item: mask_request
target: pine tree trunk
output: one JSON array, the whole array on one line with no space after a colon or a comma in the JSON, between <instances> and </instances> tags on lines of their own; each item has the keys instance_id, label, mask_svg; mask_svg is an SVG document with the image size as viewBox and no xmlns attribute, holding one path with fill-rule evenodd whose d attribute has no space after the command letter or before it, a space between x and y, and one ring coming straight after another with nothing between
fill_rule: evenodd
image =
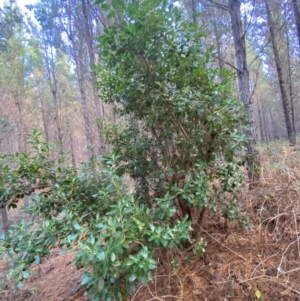
<instances>
[{"instance_id":1,"label":"pine tree trunk","mask_svg":"<svg viewBox=\"0 0 300 301\"><path fill-rule=\"evenodd\" d=\"M93 156L92 148L93 144L93 138L89 115L86 86L85 79L85 66L83 60L85 54L83 48L85 47L84 43L84 39L82 36L82 32L76 33L81 35L76 38L76 34L74 31L74 21L73 19L71 3L67 1L67 5L66 10L67 10L68 30L68 36L71 41L72 45L72 51L71 51L74 61L76 69L77 80L80 94L80 104L81 112L83 120L83 125L86 143L87 151L87 156L90 160Z\"/></svg>"},{"instance_id":2,"label":"pine tree trunk","mask_svg":"<svg viewBox=\"0 0 300 301\"><path fill-rule=\"evenodd\" d=\"M265 141L267 142L271 140L270 137L270 133L268 125L266 113L264 107L262 110L263 120L263 124L265 136Z\"/></svg>"},{"instance_id":3,"label":"pine tree trunk","mask_svg":"<svg viewBox=\"0 0 300 301\"><path fill-rule=\"evenodd\" d=\"M288 77L288 82L289 90L288 88L289 93L289 97L291 105L292 115L292 120L293 130L295 133L296 136L295 122L294 111L294 92L292 78L291 60L290 55L290 46L289 33L289 29L287 24L286 22L285 27L286 42L287 48L287 55ZM286 21L288 18L288 13L286 9L285 10L285 15Z\"/></svg>"},{"instance_id":4,"label":"pine tree trunk","mask_svg":"<svg viewBox=\"0 0 300 301\"><path fill-rule=\"evenodd\" d=\"M80 93L81 107L82 117L83 115L84 130L86 141L87 151L88 157L90 160L93 156L92 149L93 142L91 129L88 111L86 95L85 83L84 82L83 67L81 66L81 62L76 61L76 65L78 82Z\"/></svg>"},{"instance_id":5,"label":"pine tree trunk","mask_svg":"<svg viewBox=\"0 0 300 301\"><path fill-rule=\"evenodd\" d=\"M262 111L260 107L258 110L259 123L260 133L262 143L264 141L265 141L264 131L263 126L263 120Z\"/></svg>"},{"instance_id":6,"label":"pine tree trunk","mask_svg":"<svg viewBox=\"0 0 300 301\"><path fill-rule=\"evenodd\" d=\"M45 134L46 142L46 143L50 143L49 136L48 124L45 110L45 102L43 97L42 97L39 99L40 103L41 110L42 116L42 120Z\"/></svg>"},{"instance_id":7,"label":"pine tree trunk","mask_svg":"<svg viewBox=\"0 0 300 301\"><path fill-rule=\"evenodd\" d=\"M18 135L19 151L23 152L27 152L27 146L25 132L26 132L25 125L23 117L23 113L22 106L20 99L17 98L20 96L14 95L15 100L15 104L16 104L19 116L18 115L17 121Z\"/></svg>"},{"instance_id":8,"label":"pine tree trunk","mask_svg":"<svg viewBox=\"0 0 300 301\"><path fill-rule=\"evenodd\" d=\"M50 47L50 55L48 52L49 50L45 48L45 52L46 66L47 69L49 86L52 94L52 96L54 107L54 119L56 126L58 139L59 141L59 150L61 155L63 151L63 139L62 130L59 113L58 99L57 94L58 90L57 83L56 72L54 64L54 56L52 47Z\"/></svg>"},{"instance_id":9,"label":"pine tree trunk","mask_svg":"<svg viewBox=\"0 0 300 301\"><path fill-rule=\"evenodd\" d=\"M247 144L246 142L247 160L248 176L250 183L250 190L253 184L253 183L259 180L260 174L259 170L260 164L258 152L255 150L254 146L256 143L253 118L252 103L250 95L249 74L246 58L246 52L245 33L243 29L241 14L240 9L242 3L238 0L228 0L228 7L231 19L232 31L234 41L236 64L238 71L238 81L240 100L244 105L246 116L246 125L247 129L246 132L248 139Z\"/></svg>"},{"instance_id":10,"label":"pine tree trunk","mask_svg":"<svg viewBox=\"0 0 300 301\"><path fill-rule=\"evenodd\" d=\"M74 145L73 134L71 131L70 136L70 142L71 156L72 164L75 169L76 167L75 152Z\"/></svg>"},{"instance_id":11,"label":"pine tree trunk","mask_svg":"<svg viewBox=\"0 0 300 301\"><path fill-rule=\"evenodd\" d=\"M218 56L218 60L220 69L224 68L224 64L223 57L221 49L221 36L217 24L216 20L212 18L212 22L215 35L216 39L216 45Z\"/></svg>"},{"instance_id":12,"label":"pine tree trunk","mask_svg":"<svg viewBox=\"0 0 300 301\"><path fill-rule=\"evenodd\" d=\"M82 0L82 7L83 11L84 23L83 29L85 33L84 35L86 42L88 50L89 58L91 66L93 66L96 64L95 49L93 43L94 40L93 31L92 19L87 6L86 0ZM101 112L101 108L100 101L98 95L99 94L97 88L95 87L96 79L95 75L91 72L91 79L93 87L92 86L93 94L93 98L95 110L98 139L100 142L99 149L101 150L103 146L104 142L103 129L103 112Z\"/></svg>"},{"instance_id":13,"label":"pine tree trunk","mask_svg":"<svg viewBox=\"0 0 300 301\"><path fill-rule=\"evenodd\" d=\"M293 8L294 12L295 20L297 31L298 40L299 48L299 57L300 55L300 13L298 0L292 0Z\"/></svg>"},{"instance_id":14,"label":"pine tree trunk","mask_svg":"<svg viewBox=\"0 0 300 301\"><path fill-rule=\"evenodd\" d=\"M278 78L281 96L284 112L285 120L287 131L290 146L295 146L296 142L295 128L293 124L293 110L291 101L288 96L287 87L285 82L281 64L278 47L276 41L275 33L274 24L269 4L266 0L265 3L269 30L273 51L276 67Z\"/></svg>"},{"instance_id":15,"label":"pine tree trunk","mask_svg":"<svg viewBox=\"0 0 300 301\"><path fill-rule=\"evenodd\" d=\"M277 139L279 138L278 129L278 123L275 121L274 116L272 112L272 110L270 110L270 117L272 129L272 135L273 139Z\"/></svg>"}]
</instances>

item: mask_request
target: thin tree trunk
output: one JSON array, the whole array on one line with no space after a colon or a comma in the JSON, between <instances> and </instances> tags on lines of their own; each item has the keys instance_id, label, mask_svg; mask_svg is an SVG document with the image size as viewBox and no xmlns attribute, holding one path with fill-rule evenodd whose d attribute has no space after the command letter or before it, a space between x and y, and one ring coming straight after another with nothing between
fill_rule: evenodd
<instances>
[{"instance_id":1,"label":"thin tree trunk","mask_svg":"<svg viewBox=\"0 0 300 301\"><path fill-rule=\"evenodd\" d=\"M25 125L23 117L23 112L20 100L16 100L17 108L18 106L19 120L20 120L18 125L19 129L19 135L20 151L27 152L27 146L25 133L26 133Z\"/></svg>"},{"instance_id":2,"label":"thin tree trunk","mask_svg":"<svg viewBox=\"0 0 300 301\"><path fill-rule=\"evenodd\" d=\"M63 151L63 140L62 131L59 114L58 102L57 91L58 93L56 73L55 75L54 57L52 47L50 47L50 59L49 56L48 51L46 48L45 51L46 67L47 69L49 86L52 94L53 104L54 102L54 118L57 130L57 132L59 143L59 150L61 155Z\"/></svg>"},{"instance_id":3,"label":"thin tree trunk","mask_svg":"<svg viewBox=\"0 0 300 301\"><path fill-rule=\"evenodd\" d=\"M292 121L293 131L295 134L296 136L295 121L294 104L294 96L293 87L292 76L291 65L290 54L289 52L290 50L288 36L287 37L287 49L288 67L288 72L289 90L289 94L291 109Z\"/></svg>"},{"instance_id":4,"label":"thin tree trunk","mask_svg":"<svg viewBox=\"0 0 300 301\"><path fill-rule=\"evenodd\" d=\"M49 137L48 123L47 121L45 109L45 105L44 98L42 97L39 99L41 107L42 119L45 135L46 141L46 143L49 143L50 142Z\"/></svg>"},{"instance_id":5,"label":"thin tree trunk","mask_svg":"<svg viewBox=\"0 0 300 301\"><path fill-rule=\"evenodd\" d=\"M68 30L69 28L68 36L72 43L72 48L71 52L75 63L76 69L77 78L79 89L80 95L81 111L83 119L84 130L86 142L87 151L87 155L90 160L93 156L92 149L93 141L92 137L92 133L91 129L87 103L85 82L83 61L82 60L84 56L82 50L84 46L82 40L76 40L76 37L73 31L74 21L72 18L72 11L71 4L68 0L66 9L68 16Z\"/></svg>"},{"instance_id":6,"label":"thin tree trunk","mask_svg":"<svg viewBox=\"0 0 300 301\"><path fill-rule=\"evenodd\" d=\"M274 116L272 112L272 110L270 110L269 113L270 113L270 117L272 128L272 135L274 139L278 139L279 137L278 133L278 129L277 122L275 122Z\"/></svg>"},{"instance_id":7,"label":"thin tree trunk","mask_svg":"<svg viewBox=\"0 0 300 301\"><path fill-rule=\"evenodd\" d=\"M52 95L54 103L55 111L55 115L54 119L56 124L58 136L59 144L59 148L61 155L63 152L63 140L61 124L60 119L58 105L57 90L56 88L52 90ZM55 80L56 82L56 79Z\"/></svg>"},{"instance_id":8,"label":"thin tree trunk","mask_svg":"<svg viewBox=\"0 0 300 301\"><path fill-rule=\"evenodd\" d=\"M220 43L221 38L217 24L215 19L211 17L213 26L216 39L216 44L218 56L218 60L220 69L224 68L224 62L221 49L221 41Z\"/></svg>"},{"instance_id":9,"label":"thin tree trunk","mask_svg":"<svg viewBox=\"0 0 300 301\"><path fill-rule=\"evenodd\" d=\"M286 22L285 27L286 42L287 48L287 58L288 74L289 92L289 96L291 105L292 115L292 120L293 130L295 133L296 136L295 122L294 103L294 95L293 88L292 75L291 64L290 51L290 47L289 32L287 23ZM287 21L288 17L288 16L286 8L285 10L285 17Z\"/></svg>"},{"instance_id":10,"label":"thin tree trunk","mask_svg":"<svg viewBox=\"0 0 300 301\"><path fill-rule=\"evenodd\" d=\"M270 134L267 120L266 115L265 109L262 109L263 120L263 124L265 136L265 140L266 142L270 141Z\"/></svg>"},{"instance_id":11,"label":"thin tree trunk","mask_svg":"<svg viewBox=\"0 0 300 301\"><path fill-rule=\"evenodd\" d=\"M88 50L89 57L91 66L93 66L96 64L95 49L93 43L94 39L93 35L93 31L91 19L87 5L86 0L82 0L82 5L84 20L84 26L83 30L85 31L85 38ZM94 105L95 107L96 122L98 133L98 138L100 141L99 149L101 149L103 142L104 144L103 127L103 112L101 112L101 108L100 101L98 95L99 94L97 88L95 87L96 79L96 78L93 72L91 73L92 85Z\"/></svg>"},{"instance_id":12,"label":"thin tree trunk","mask_svg":"<svg viewBox=\"0 0 300 301\"><path fill-rule=\"evenodd\" d=\"M5 233L7 233L9 227L8 218L7 210L6 205L4 208L0 208L0 229Z\"/></svg>"},{"instance_id":13,"label":"thin tree trunk","mask_svg":"<svg viewBox=\"0 0 300 301\"><path fill-rule=\"evenodd\" d=\"M16 119L16 123L18 131L18 151L25 152L27 152L27 146L25 134L25 125L23 117L23 113L22 106L21 102L19 98L20 96L16 93L14 93L11 89L11 92L13 96L18 113L18 117Z\"/></svg>"},{"instance_id":14,"label":"thin tree trunk","mask_svg":"<svg viewBox=\"0 0 300 301\"><path fill-rule=\"evenodd\" d=\"M300 56L300 15L299 4L297 0L292 0L293 8L294 12L295 20L297 31L298 40L299 48L299 58Z\"/></svg>"},{"instance_id":15,"label":"thin tree trunk","mask_svg":"<svg viewBox=\"0 0 300 301\"><path fill-rule=\"evenodd\" d=\"M265 0L265 4L266 8L268 23L269 31L274 55L280 90L283 107L286 125L289 142L290 146L294 146L296 143L296 137L294 128L293 123L293 111L291 102L288 96L288 93L286 89L286 84L285 82L281 64L278 47L276 42L274 24L273 19L271 13L270 7L267 1Z\"/></svg>"},{"instance_id":16,"label":"thin tree trunk","mask_svg":"<svg viewBox=\"0 0 300 301\"><path fill-rule=\"evenodd\" d=\"M80 62L76 62L77 75L80 93L81 101L81 109L83 118L84 126L84 134L85 132L87 150L88 158L91 159L93 155L92 150L92 144L93 146L92 139L92 135L89 117L88 112L87 101L86 96L84 79L82 67Z\"/></svg>"},{"instance_id":17,"label":"thin tree trunk","mask_svg":"<svg viewBox=\"0 0 300 301\"><path fill-rule=\"evenodd\" d=\"M260 131L261 141L263 142L265 139L263 127L263 119L262 112L261 108L258 109L259 121L259 125Z\"/></svg>"},{"instance_id":18,"label":"thin tree trunk","mask_svg":"<svg viewBox=\"0 0 300 301\"><path fill-rule=\"evenodd\" d=\"M75 152L74 146L73 135L71 134L73 134L71 131L70 136L70 142L71 154L71 158L73 167L76 167Z\"/></svg>"},{"instance_id":19,"label":"thin tree trunk","mask_svg":"<svg viewBox=\"0 0 300 301\"><path fill-rule=\"evenodd\" d=\"M232 30L234 41L236 63L238 71L238 81L240 100L244 105L246 116L246 125L247 129L246 132L248 139L246 145L247 155L248 176L250 183L250 190L252 187L254 182L255 182L259 179L260 175L259 169L260 165L258 152L254 148L256 141L254 127L253 115L252 102L250 95L249 77L249 73L246 58L246 52L245 33L243 29L241 13L240 11L241 3L239 0L228 0L228 7L231 19Z\"/></svg>"},{"instance_id":20,"label":"thin tree trunk","mask_svg":"<svg viewBox=\"0 0 300 301\"><path fill-rule=\"evenodd\" d=\"M52 94L54 103L55 111L55 120L57 128L58 133L59 147L61 153L62 155L63 149L63 138L61 124L59 113L59 109L57 93L58 92L57 83L56 73L53 66L52 66L51 71L52 73L52 78L53 80L51 90L52 88ZM52 64L53 65L54 60L53 52L52 47L50 48L51 54L51 58Z\"/></svg>"}]
</instances>

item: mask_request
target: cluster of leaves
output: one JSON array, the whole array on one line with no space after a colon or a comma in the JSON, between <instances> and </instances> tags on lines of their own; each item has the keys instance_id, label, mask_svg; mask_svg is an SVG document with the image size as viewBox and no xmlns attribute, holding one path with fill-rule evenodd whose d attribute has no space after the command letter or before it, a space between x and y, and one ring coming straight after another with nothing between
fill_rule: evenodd
<instances>
[{"instance_id":1,"label":"cluster of leaves","mask_svg":"<svg viewBox=\"0 0 300 301\"><path fill-rule=\"evenodd\" d=\"M245 137L238 130L243 119L242 107L238 100L233 97L231 89L233 76L228 70L214 68L210 59L211 49L205 50L200 43L202 35L201 31L193 24L182 19L178 7L167 1L155 0L133 1L120 0L112 2L112 9L102 0L102 9L107 10L110 17L118 16L119 21L107 28L99 39L102 63L96 71L102 100L116 104L116 112L127 121L123 125L112 126L107 129L107 139L123 162L123 173L127 173L137 182L136 193L150 207L155 207L155 197L160 197L169 193L176 196L176 201L182 212L181 217L187 216L192 220L190 208L221 210L224 216L231 219L239 219L242 224L247 224L245 217L239 210L238 202L232 196L239 188L242 178L240 173L241 153Z\"/></svg>"},{"instance_id":2,"label":"cluster of leaves","mask_svg":"<svg viewBox=\"0 0 300 301\"><path fill-rule=\"evenodd\" d=\"M107 140L113 147L113 154L103 156L98 160L94 158L77 169L68 165L66 155L62 154L57 162L51 159L51 147L41 142L40 134L35 130L29 138L33 151L28 154L18 154L0 157L0 202L11 207L24 195L33 194L32 205L25 209L33 219L11 227L2 244L14 259L11 274L19 282L30 276L29 267L31 263L39 264L53 246L58 246L63 250L73 249L76 254L74 261L78 268L85 268L82 279L92 299L118 300L124 298L135 286L138 281L145 283L156 264L153 258L154 249L158 247L171 248L191 239L191 231L196 229L197 224L192 224L191 210L200 212L208 208L214 212L221 211L224 217L247 226L247 220L234 197L239 188L242 178L240 171L240 156L245 138L237 131L242 120L241 105L231 94L232 75L229 71L211 68L210 50L203 50L200 43L201 35L194 25L182 20L178 8L167 1L155 0L134 1L114 0L111 8L103 1L99 1L102 7L115 22L105 30L103 36L99 40L102 60L96 68L102 99L116 104L116 113L125 120L124 124L107 128ZM121 180L126 172L135 180L136 190L130 195ZM201 256L205 247L205 242L200 240L193 251ZM35 189L43 189L39 194Z\"/></svg>"},{"instance_id":3,"label":"cluster of leaves","mask_svg":"<svg viewBox=\"0 0 300 301\"><path fill-rule=\"evenodd\" d=\"M92 300L119 300L126 296L135 286L137 281L144 282L151 276L150 271L157 266L152 254L156 247L166 247L170 248L189 238L190 224L187 220L179 221L172 223L168 222L175 212L174 208L170 210L172 199L169 195L157 200L157 207L153 210L135 200L133 196L127 193L126 187L122 183L122 179L118 174L118 158L112 155L83 164L79 170L67 166L66 158L63 154L58 162L51 160L51 147L40 140L40 134L35 130L29 138L33 151L28 154L18 154L1 157L1 200L2 204L23 196L29 191L33 191L32 203L30 207L25 208L31 219L18 224L12 225L7 234L1 241L2 246L13 259L10 274L20 285L22 280L30 276L30 267L31 263L40 264L42 259L49 253L52 247L57 246L64 250L75 250L76 256L73 262L79 268L85 268L82 278L82 284L86 286ZM38 193L33 192L37 188L44 188ZM10 206L17 202L13 201Z\"/></svg>"}]
</instances>

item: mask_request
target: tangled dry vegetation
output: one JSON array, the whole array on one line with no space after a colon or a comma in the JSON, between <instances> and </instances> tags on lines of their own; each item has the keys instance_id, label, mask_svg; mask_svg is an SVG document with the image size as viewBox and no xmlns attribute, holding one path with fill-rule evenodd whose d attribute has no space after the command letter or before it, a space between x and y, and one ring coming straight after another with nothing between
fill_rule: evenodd
<instances>
[{"instance_id":1,"label":"tangled dry vegetation","mask_svg":"<svg viewBox=\"0 0 300 301\"><path fill-rule=\"evenodd\" d=\"M300 216L300 153L299 149L284 147L282 143L277 142L270 145L261 146L262 177L256 188L250 191L245 187L239 197L252 222L252 228L248 230L241 229L234 223L228 223L224 220L215 216L207 214L201 228L201 235L207 242L206 251L202 257L193 253L192 249L183 250L175 249L168 251L157 250L156 255L158 266L151 281L139 287L127 301L182 301L201 300L206 301L265 300L300 300L300 232L299 228ZM14 290L10 284L0 292L0 300L11 301L79 301L88 300L83 295L83 290L80 286L80 272L69 264L73 254L58 255L58 250L53 250L40 266L35 268L34 275L26 282L20 290ZM1 260L0 265L0 275L7 267L7 262Z\"/></svg>"}]
</instances>

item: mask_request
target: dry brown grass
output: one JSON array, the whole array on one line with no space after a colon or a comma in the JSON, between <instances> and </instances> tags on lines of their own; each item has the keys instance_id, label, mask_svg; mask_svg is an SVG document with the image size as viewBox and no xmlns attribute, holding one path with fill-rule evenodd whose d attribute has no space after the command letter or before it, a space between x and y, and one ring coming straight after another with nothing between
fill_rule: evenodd
<instances>
[{"instance_id":1,"label":"dry brown grass","mask_svg":"<svg viewBox=\"0 0 300 301\"><path fill-rule=\"evenodd\" d=\"M53 249L50 254L50 255L43 259L42 264L33 268L33 274L28 280L23 282L21 289L14 289L10 283L8 288L2 291L4 298L0 295L0 300L11 301L74 301L81 300L79 301L88 300L83 297L84 292L80 286L80 274L82 273L70 264L74 256L70 254L58 255L59 249ZM72 297L77 296L77 299Z\"/></svg>"},{"instance_id":2,"label":"dry brown grass","mask_svg":"<svg viewBox=\"0 0 300 301\"><path fill-rule=\"evenodd\" d=\"M208 243L204 257L200 258L189 251L173 250L159 256L159 265L152 280L145 285L140 286L128 301L135 301L140 300L147 301L154 300L175 301L206 300L211 301L228 300L300 300L300 232L299 228L300 216L300 152L294 150L279 143L275 143L270 146L265 146L261 148L262 177L256 188L251 191L245 188L239 196L240 201L250 217L253 226L251 230L240 229L233 223L227 227L222 219L211 215L206 215L201 231L201 235ZM175 258L179 264L174 267L168 263Z\"/></svg>"},{"instance_id":3,"label":"dry brown grass","mask_svg":"<svg viewBox=\"0 0 300 301\"><path fill-rule=\"evenodd\" d=\"M240 200L250 217L253 226L251 230L240 229L235 223L226 225L223 219L210 214L206 215L200 231L201 236L208 242L204 256L200 258L190 250L183 250L175 249L168 251L156 250L156 257L158 266L151 279L146 285L140 285L127 301L186 301L201 300L206 301L278 300L291 301L300 300L300 175L300 152L285 147L280 143L275 143L270 146L264 146L261 153L262 171L262 177L255 190L250 191L245 188L239 196ZM75 291L79 287L80 273L69 265L72 255L57 256L57 250L53 250L50 256L44 260L41 266L35 269L35 273L24 285L20 290L7 289L2 292L4 299L0 296L0 300L11 301L84 301L83 291Z\"/></svg>"}]
</instances>

